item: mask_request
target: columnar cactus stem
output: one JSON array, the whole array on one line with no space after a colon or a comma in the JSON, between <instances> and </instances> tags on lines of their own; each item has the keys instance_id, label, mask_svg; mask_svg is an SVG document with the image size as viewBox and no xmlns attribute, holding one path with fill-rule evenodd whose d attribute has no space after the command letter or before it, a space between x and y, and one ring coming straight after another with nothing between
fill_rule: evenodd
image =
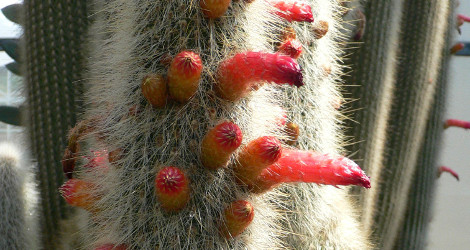
<instances>
[{"instance_id":1,"label":"columnar cactus stem","mask_svg":"<svg viewBox=\"0 0 470 250\"><path fill-rule=\"evenodd\" d=\"M451 1L418 1L406 0L404 4L403 27L401 35L403 34L400 54L408 63L400 65L397 76L399 76L395 88L397 92L393 108L393 113L390 118L391 126L398 128L407 128L391 132L396 135L387 137L387 143L391 149L384 162L384 166L394 166L394 171L383 171L382 178L399 180L400 185L390 182L381 183L381 190L388 190L379 197L377 202L381 212L376 214L377 236L382 239L381 246L385 249L392 249L403 224L408 201L394 198L409 193L416 168L421 145L424 141L427 123L429 119L438 86L439 71L444 53L447 39L446 35L448 30L453 30L453 26L449 24L447 18L452 12ZM430 42L419 46L415 46L416 42L420 42L424 39ZM409 68L409 64L421 65L423 66ZM380 216L385 212L389 216Z\"/></svg>"},{"instance_id":2,"label":"columnar cactus stem","mask_svg":"<svg viewBox=\"0 0 470 250\"><path fill-rule=\"evenodd\" d=\"M67 131L76 123L77 115L80 110L80 103L82 92L82 76L83 51L80 45L84 43L88 21L87 5L88 1L39 1L25 0L23 17L24 33L22 57L27 99L27 105L29 114L26 122L31 141L32 156L38 161L38 175L41 198L41 220L40 224L44 250L53 248L52 244L57 241L59 220L67 217L69 210L57 190L63 182L64 178L60 165L66 144Z\"/></svg>"},{"instance_id":3,"label":"columnar cactus stem","mask_svg":"<svg viewBox=\"0 0 470 250\"><path fill-rule=\"evenodd\" d=\"M410 211L420 206L408 199L408 193L413 191L416 183L420 183L418 188L428 187L432 184L423 184L424 180L413 179L418 170L418 161L425 135L427 121L431 113L436 91L440 89L438 77L443 55L449 54L445 41L449 35L448 31L453 29L447 19L451 14L450 1L366 1L364 8L368 28L362 37L364 44L353 58L356 70L347 81L352 85L362 83L363 87L349 88L353 91L352 99L358 99L353 108L366 110L356 112L352 119L360 125L351 124L355 138L366 142L353 145L348 149L356 153L355 158L364 159L364 165L371 177L372 185L381 187L361 196L364 206L363 219L365 226L373 231L378 241L377 245L382 249L400 248L407 245L397 242L397 237L406 225L407 230L412 230L413 226L404 224L406 207L410 207ZM413 237L418 243L417 235L424 235L412 231ZM435 172L436 166L430 166L430 172ZM392 29L383 29L392 22ZM398 10L398 15L392 13ZM414 221L408 217L407 221ZM408 238L406 242L412 242Z\"/></svg>"},{"instance_id":4,"label":"columnar cactus stem","mask_svg":"<svg viewBox=\"0 0 470 250\"><path fill-rule=\"evenodd\" d=\"M335 247L344 249L367 248L367 241L354 217L354 209L347 198L347 191L309 185L286 186L261 195L254 194L238 180L240 176L239 163L248 169L260 159L264 165L250 175L248 179L255 179L263 169L276 161L282 148L280 140L288 137L279 122L279 117L288 116L300 129L298 144L302 149L314 149L323 153L338 153L341 140L337 122L338 116L331 100L340 98L337 90L338 76L341 70L337 62L340 56L339 43L341 24L337 15L339 8L337 1L328 0L299 2L294 1L276 8L266 1L247 3L240 1L232 3L223 15L208 19L196 3L184 0L166 2L142 0L138 1L117 0L111 1L95 0L95 23L91 31L89 74L86 97L88 108L84 119L93 119L93 131L88 132L81 144L81 153L92 151L120 152L118 158L111 160L107 171L86 170L82 164L76 167L72 176L92 184L94 197L98 197L86 231L87 247L98 247L103 244L126 245L129 249L177 248L240 249ZM203 149L206 134L222 120L229 120L238 125L243 137L244 147L230 157L226 168L204 167ZM141 90L142 79L149 74L167 75L170 96L180 102L169 102L163 107L156 109L149 105ZM185 51L197 52L200 58L197 85L178 78L192 70L174 66L177 56L170 65L163 63L169 55L177 55ZM306 49L297 60L275 52L281 36L287 27L294 27L298 40ZM183 204L175 209L169 208L169 190L184 182L187 186ZM254 150L245 160L245 149L260 138L270 138L277 143L265 151ZM315 14L329 23L328 32L320 39L316 38L312 22ZM180 99L171 90L179 84L188 85L194 90ZM251 205L235 213L225 209L238 200ZM164 174L168 166L175 166L186 176L187 182L172 174ZM244 214L252 223L232 223L232 219ZM314 12L299 21L294 16L310 9ZM331 65L331 74L325 77L323 63ZM221 229L224 219L229 226L227 234ZM300 87L293 89L278 84L286 83ZM128 112L138 105L138 112ZM277 84L263 84L265 80Z\"/></svg>"}]
</instances>

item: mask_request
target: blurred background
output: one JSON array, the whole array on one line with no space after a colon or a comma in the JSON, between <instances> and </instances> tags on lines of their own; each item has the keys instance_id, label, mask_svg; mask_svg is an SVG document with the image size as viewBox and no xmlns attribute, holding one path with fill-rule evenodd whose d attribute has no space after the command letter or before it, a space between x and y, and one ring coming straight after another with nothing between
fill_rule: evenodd
<instances>
[{"instance_id":1,"label":"blurred background","mask_svg":"<svg viewBox=\"0 0 470 250\"><path fill-rule=\"evenodd\" d=\"M14 61L3 51L0 51L0 106L18 106L25 101L22 92L22 83L21 77L15 75L5 68L5 65ZM17 38L22 33L20 26L6 19L4 15L0 13L0 38ZM2 122L0 122L0 141L7 140L20 143L21 139L21 135L24 131L22 127L9 125ZM20 3L23 1L15 0L0 0L0 9L14 3Z\"/></svg>"},{"instance_id":2,"label":"blurred background","mask_svg":"<svg viewBox=\"0 0 470 250\"><path fill-rule=\"evenodd\" d=\"M438 181L434 211L430 226L427 249L470 249L470 147L470 131L451 127L444 132L443 143L443 149L440 155L440 164L454 169L460 176L460 182L445 172ZM470 120L470 57L453 56L450 68L450 85L446 118ZM17 106L23 102L24 98L21 92L21 78L13 74L3 66L13 61L5 52L0 51L0 105ZM23 130L22 127L9 125L0 122L0 141L9 140L21 144ZM16 38L22 33L19 26L7 20L4 16L0 14L0 38ZM455 37L455 41L470 41L470 24L464 24L461 28L463 34ZM470 1L461 1L458 13L470 15ZM15 3L20 3L20 0L0 0L0 8Z\"/></svg>"},{"instance_id":3,"label":"blurred background","mask_svg":"<svg viewBox=\"0 0 470 250\"><path fill-rule=\"evenodd\" d=\"M459 174L460 181L455 180L451 175L444 173L437 182L437 186L434 203L434 210L430 226L428 238L428 249L436 250L441 249L465 250L470 248L470 130L465 130L457 128L450 128L444 131L443 140L443 145L438 162L442 165L450 167ZM457 119L470 120L470 57L466 56L453 56L450 65L450 78L447 104L446 119L452 118ZM455 41L463 41L470 42L470 24L464 24L461 28L462 34L455 37ZM470 1L460 1L460 5L457 9L457 13L470 16Z\"/></svg>"}]
</instances>

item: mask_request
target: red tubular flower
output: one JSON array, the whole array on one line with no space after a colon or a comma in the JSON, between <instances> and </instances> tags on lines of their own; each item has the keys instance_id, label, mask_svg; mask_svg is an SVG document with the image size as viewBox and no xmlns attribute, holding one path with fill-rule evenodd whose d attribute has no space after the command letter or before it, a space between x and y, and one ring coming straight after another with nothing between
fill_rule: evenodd
<instances>
[{"instance_id":1,"label":"red tubular flower","mask_svg":"<svg viewBox=\"0 0 470 250\"><path fill-rule=\"evenodd\" d=\"M446 129L450 127L458 127L466 129L470 129L470 121L466 121L455 119L447 119L444 124L444 128Z\"/></svg>"},{"instance_id":2,"label":"red tubular flower","mask_svg":"<svg viewBox=\"0 0 470 250\"><path fill-rule=\"evenodd\" d=\"M442 166L438 168L438 179L442 173L445 172L449 173L455 178L459 181L459 175L455 171L448 167Z\"/></svg>"},{"instance_id":3,"label":"red tubular flower","mask_svg":"<svg viewBox=\"0 0 470 250\"><path fill-rule=\"evenodd\" d=\"M270 136L265 136L256 139L247 144L243 149L239 155L237 159L238 161L234 168L235 173L238 179L244 184L251 185L256 178L264 169L278 160L281 155L282 150L281 143L276 137Z\"/></svg>"},{"instance_id":4,"label":"red tubular flower","mask_svg":"<svg viewBox=\"0 0 470 250\"><path fill-rule=\"evenodd\" d=\"M464 22L470 22L470 17L466 16L462 14L458 14L457 17L458 19L463 21Z\"/></svg>"},{"instance_id":5,"label":"red tubular flower","mask_svg":"<svg viewBox=\"0 0 470 250\"><path fill-rule=\"evenodd\" d=\"M263 81L272 82L279 84L285 83L299 87L303 85L303 78L300 67L294 59L288 56L278 53L252 52L244 52L222 61L218 69L218 83L216 86L216 91L219 96L227 100L234 101L247 95L253 89L260 86L258 84Z\"/></svg>"},{"instance_id":6,"label":"red tubular flower","mask_svg":"<svg viewBox=\"0 0 470 250\"><path fill-rule=\"evenodd\" d=\"M221 17L227 10L231 2L231 0L200 0L200 6L204 14L207 18L213 19Z\"/></svg>"},{"instance_id":7,"label":"red tubular flower","mask_svg":"<svg viewBox=\"0 0 470 250\"><path fill-rule=\"evenodd\" d=\"M356 163L345 157L339 156L333 156L326 154L322 154L311 151L292 150L284 149L281 158L274 164L263 170L256 180L252 185L253 191L258 193L266 191L273 187L282 183L300 182L330 185L358 185L366 188L370 188L370 180Z\"/></svg>"},{"instance_id":8,"label":"red tubular flower","mask_svg":"<svg viewBox=\"0 0 470 250\"><path fill-rule=\"evenodd\" d=\"M229 207L225 209L224 214L224 224L221 229L223 235L227 238L232 238L237 236L243 232L246 228L250 224L254 217L254 210L252 205L248 201L242 200L238 200L231 203Z\"/></svg>"},{"instance_id":9,"label":"red tubular flower","mask_svg":"<svg viewBox=\"0 0 470 250\"><path fill-rule=\"evenodd\" d=\"M156 194L162 208L170 212L175 212L183 209L189 200L189 181L186 177L184 173L177 167L170 166L164 168L160 170L155 179Z\"/></svg>"},{"instance_id":10,"label":"red tubular flower","mask_svg":"<svg viewBox=\"0 0 470 250\"><path fill-rule=\"evenodd\" d=\"M282 43L279 47L279 52L287 55L293 58L293 59L297 59L301 55L302 51L302 45L299 41L294 39L290 39Z\"/></svg>"},{"instance_id":11,"label":"red tubular flower","mask_svg":"<svg viewBox=\"0 0 470 250\"><path fill-rule=\"evenodd\" d=\"M215 169L226 166L229 160L232 153L241 145L242 139L242 133L239 127L235 124L231 122L226 121L219 124L213 128L207 133L202 142L201 151L201 161L205 167L211 169Z\"/></svg>"},{"instance_id":12,"label":"red tubular flower","mask_svg":"<svg viewBox=\"0 0 470 250\"><path fill-rule=\"evenodd\" d=\"M292 21L301 22L313 22L314 20L311 8L307 3L293 0L289 1L281 0L272 0L268 2L280 11L275 11L275 14L289 22L294 22Z\"/></svg>"},{"instance_id":13,"label":"red tubular flower","mask_svg":"<svg viewBox=\"0 0 470 250\"><path fill-rule=\"evenodd\" d=\"M463 43L459 43L455 44L450 50L450 53L453 54L454 54L461 50L465 47L465 44Z\"/></svg>"},{"instance_id":14,"label":"red tubular flower","mask_svg":"<svg viewBox=\"0 0 470 250\"><path fill-rule=\"evenodd\" d=\"M198 54L190 51L184 51L177 54L172 61L168 73L168 88L170 96L179 102L183 103L188 101L196 92L198 88L201 74L203 67L201 58Z\"/></svg>"}]
</instances>

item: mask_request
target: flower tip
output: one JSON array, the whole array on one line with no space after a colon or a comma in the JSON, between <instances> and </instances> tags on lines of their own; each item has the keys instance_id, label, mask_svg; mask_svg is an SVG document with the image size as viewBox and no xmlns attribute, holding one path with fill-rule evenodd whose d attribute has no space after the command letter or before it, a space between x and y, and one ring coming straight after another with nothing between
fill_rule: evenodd
<instances>
[{"instance_id":1,"label":"flower tip","mask_svg":"<svg viewBox=\"0 0 470 250\"><path fill-rule=\"evenodd\" d=\"M369 189L371 188L370 179L368 176L365 176L361 178L360 181L361 182L360 186L365 187L363 188Z\"/></svg>"},{"instance_id":2,"label":"flower tip","mask_svg":"<svg viewBox=\"0 0 470 250\"><path fill-rule=\"evenodd\" d=\"M303 78L303 74L302 76L301 69L297 75L296 74L296 79L294 80L294 84L296 87L300 87L304 85Z\"/></svg>"}]
</instances>

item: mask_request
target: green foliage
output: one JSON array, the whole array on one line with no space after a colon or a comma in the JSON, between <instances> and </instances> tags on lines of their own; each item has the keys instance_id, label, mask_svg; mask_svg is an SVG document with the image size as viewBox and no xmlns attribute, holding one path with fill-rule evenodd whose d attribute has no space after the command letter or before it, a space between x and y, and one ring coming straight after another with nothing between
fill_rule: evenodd
<instances>
[{"instance_id":1,"label":"green foliage","mask_svg":"<svg viewBox=\"0 0 470 250\"><path fill-rule=\"evenodd\" d=\"M13 63L9 63L5 65L6 68L14 74L20 76L22 75L22 71L21 73L20 68L21 67L19 63L17 62L11 62Z\"/></svg>"},{"instance_id":2,"label":"green foliage","mask_svg":"<svg viewBox=\"0 0 470 250\"><path fill-rule=\"evenodd\" d=\"M19 40L17 39L0 39L0 48L4 50L10 57L16 61L20 61L19 50L18 52L19 44Z\"/></svg>"},{"instance_id":3,"label":"green foliage","mask_svg":"<svg viewBox=\"0 0 470 250\"><path fill-rule=\"evenodd\" d=\"M12 125L20 126L21 124L21 108L9 106L0 106L0 121Z\"/></svg>"},{"instance_id":4,"label":"green foliage","mask_svg":"<svg viewBox=\"0 0 470 250\"><path fill-rule=\"evenodd\" d=\"M23 5L21 4L13 4L2 8L2 11L5 17L11 21L17 23L17 24L21 24L21 13L23 10Z\"/></svg>"}]
</instances>

